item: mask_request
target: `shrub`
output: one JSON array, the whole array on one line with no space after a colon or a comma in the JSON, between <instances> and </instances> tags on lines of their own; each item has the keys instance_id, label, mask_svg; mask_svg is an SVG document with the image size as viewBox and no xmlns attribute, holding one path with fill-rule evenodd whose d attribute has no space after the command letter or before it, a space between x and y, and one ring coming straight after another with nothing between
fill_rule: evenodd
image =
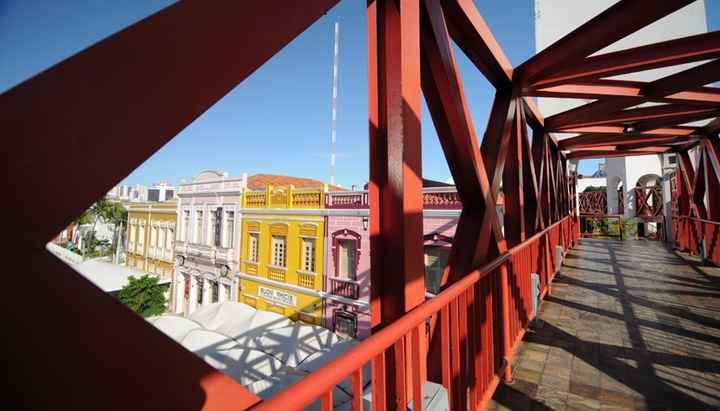
<instances>
[{"instance_id":1,"label":"shrub","mask_svg":"<svg viewBox=\"0 0 720 411\"><path fill-rule=\"evenodd\" d=\"M166 300L164 294L164 287L158 283L158 278L153 276L145 275L139 278L132 276L129 277L129 283L119 292L119 298L121 302L143 317L147 317L162 314L166 309Z\"/></svg>"}]
</instances>

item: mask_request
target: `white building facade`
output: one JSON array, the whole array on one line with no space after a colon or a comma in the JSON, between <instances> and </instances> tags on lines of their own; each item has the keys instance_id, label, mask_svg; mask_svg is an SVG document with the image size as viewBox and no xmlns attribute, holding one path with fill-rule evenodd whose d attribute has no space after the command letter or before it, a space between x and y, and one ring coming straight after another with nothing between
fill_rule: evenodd
<instances>
[{"instance_id":1,"label":"white building facade","mask_svg":"<svg viewBox=\"0 0 720 411\"><path fill-rule=\"evenodd\" d=\"M200 173L190 182L180 184L176 195L179 199L177 220L176 257L173 284L175 292L174 312L188 316L199 306L228 300L237 301L239 280L235 273L239 271L240 249L240 230L242 217L240 211L242 190L247 186L247 176L237 177L228 177L227 173L212 171L205 171Z\"/></svg>"}]
</instances>

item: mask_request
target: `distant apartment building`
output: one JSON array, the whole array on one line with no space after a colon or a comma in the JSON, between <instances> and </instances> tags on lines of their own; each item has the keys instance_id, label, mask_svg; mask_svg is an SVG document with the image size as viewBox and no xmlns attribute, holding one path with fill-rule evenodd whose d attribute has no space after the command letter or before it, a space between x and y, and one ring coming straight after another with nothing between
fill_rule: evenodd
<instances>
[{"instance_id":1,"label":"distant apartment building","mask_svg":"<svg viewBox=\"0 0 720 411\"><path fill-rule=\"evenodd\" d=\"M166 182L160 182L155 184L147 189L147 201L152 202L158 202L169 201L175 197L176 189L175 187Z\"/></svg>"},{"instance_id":2,"label":"distant apartment building","mask_svg":"<svg viewBox=\"0 0 720 411\"><path fill-rule=\"evenodd\" d=\"M227 173L222 173L215 171L203 171L193 178L191 182L181 183L178 188L176 262L174 279L175 299L175 312L187 315L191 313L199 306L217 302L238 300L238 278L236 274L240 267L240 233L241 215L240 208L242 192L247 184L247 176L229 177Z\"/></svg>"},{"instance_id":3,"label":"distant apartment building","mask_svg":"<svg viewBox=\"0 0 720 411\"><path fill-rule=\"evenodd\" d=\"M167 202L155 202L131 203L128 207L128 219L126 257L126 265L148 273L156 274L164 279L172 278L173 268L177 211L177 201L172 200Z\"/></svg>"}]
</instances>

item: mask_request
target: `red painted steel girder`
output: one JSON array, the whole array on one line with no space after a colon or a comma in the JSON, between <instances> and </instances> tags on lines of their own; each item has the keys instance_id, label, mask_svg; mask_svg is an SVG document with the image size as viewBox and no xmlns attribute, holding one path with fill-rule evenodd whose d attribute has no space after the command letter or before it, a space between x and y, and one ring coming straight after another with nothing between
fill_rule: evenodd
<instances>
[{"instance_id":1,"label":"red painted steel girder","mask_svg":"<svg viewBox=\"0 0 720 411\"><path fill-rule=\"evenodd\" d=\"M647 129L649 130L639 130L636 126L636 130L632 135L653 136L667 137L670 136L686 136L694 134L698 131L695 127L683 126L672 126L674 127ZM560 132L562 133L595 134L614 135L620 136L625 135L623 126L603 125L599 126L575 127L565 128Z\"/></svg>"},{"instance_id":2,"label":"red painted steel girder","mask_svg":"<svg viewBox=\"0 0 720 411\"><path fill-rule=\"evenodd\" d=\"M571 152L566 155L566 158L570 160L600 158L608 158L621 157L645 155L650 154L657 154L672 151L670 148L658 147L647 148L647 149L623 151L609 150L580 150Z\"/></svg>"},{"instance_id":3,"label":"red painted steel girder","mask_svg":"<svg viewBox=\"0 0 720 411\"><path fill-rule=\"evenodd\" d=\"M665 120L665 123L659 123L655 126L646 126L647 129L657 128L695 120L699 118L707 118L716 116L720 110L716 108L695 105L679 104L670 104L657 106L636 108L617 111L613 113L594 113L591 115L587 115L572 122L567 122L561 126L556 125L552 118L548 118L546 125L547 130L560 132L568 128L587 127L589 126L613 124L617 125L632 124L654 119ZM687 116L692 119L686 120Z\"/></svg>"},{"instance_id":4,"label":"red painted steel girder","mask_svg":"<svg viewBox=\"0 0 720 411\"><path fill-rule=\"evenodd\" d=\"M654 141L640 142L636 142L619 144L614 148L621 151L647 148L656 147L663 147L680 146L692 143L695 143L699 141L699 138L695 137L688 138L686 137L677 137L673 138Z\"/></svg>"},{"instance_id":5,"label":"red painted steel girder","mask_svg":"<svg viewBox=\"0 0 720 411\"><path fill-rule=\"evenodd\" d=\"M421 152L420 145L420 119L419 8L416 1L404 0L398 5L392 0L377 0L368 9L369 51L372 61L369 67L370 107L371 175L370 194L371 248L377 254L371 255L373 300L381 303L379 312L373 312L373 326L388 324L424 300L423 270ZM383 250L399 250L392 255L387 255Z\"/></svg>"},{"instance_id":6,"label":"red painted steel girder","mask_svg":"<svg viewBox=\"0 0 720 411\"><path fill-rule=\"evenodd\" d=\"M558 143L561 150L573 150L598 146L602 146L622 144L644 143L648 142L655 143L660 143L666 141L690 141L690 137L662 136L628 135L588 134L562 140Z\"/></svg>"},{"instance_id":7,"label":"red painted steel girder","mask_svg":"<svg viewBox=\"0 0 720 411\"><path fill-rule=\"evenodd\" d=\"M6 294L5 346L8 352L33 354L9 356L5 363L15 401L30 409L68 408L81 409L246 409L260 399L183 348L46 251L45 243L109 189L326 12L336 1L289 4L283 1L245 2L223 0L214 2L192 1L178 2L88 48L0 95L3 135L7 136L3 159L6 175L21 178L23 183L4 187L5 214L15 216L4 225L4 238L14 238L2 245L12 256L4 273L12 279L12 292ZM31 322L43 327L27 327Z\"/></svg>"},{"instance_id":8,"label":"red painted steel girder","mask_svg":"<svg viewBox=\"0 0 720 411\"><path fill-rule=\"evenodd\" d=\"M526 61L516 69L516 77L520 84L528 84L538 80L545 74L551 72L554 68L573 64L634 32L691 3L694 0L668 0L660 2L641 0L626 0L617 3L607 9Z\"/></svg>"},{"instance_id":9,"label":"red painted steel girder","mask_svg":"<svg viewBox=\"0 0 720 411\"><path fill-rule=\"evenodd\" d=\"M575 81L606 77L679 64L716 58L720 57L720 31L714 31L685 37L588 57L565 69L544 78L532 84L535 88L550 87Z\"/></svg>"},{"instance_id":10,"label":"red painted steel girder","mask_svg":"<svg viewBox=\"0 0 720 411\"><path fill-rule=\"evenodd\" d=\"M702 87L692 88L662 97L643 97L643 90L647 89L649 82L608 79L597 79L590 81L578 82L548 87L537 88L529 86L523 88L523 95L530 96L587 99L602 99L612 97L625 99L634 105L647 101L670 103L719 104L720 104L720 89L713 87Z\"/></svg>"},{"instance_id":11,"label":"red painted steel girder","mask_svg":"<svg viewBox=\"0 0 720 411\"><path fill-rule=\"evenodd\" d=\"M475 65L496 88L507 88L511 86L513 69L509 61L475 6L472 0L446 0L441 3L447 24L447 29L455 42Z\"/></svg>"},{"instance_id":12,"label":"red painted steel girder","mask_svg":"<svg viewBox=\"0 0 720 411\"><path fill-rule=\"evenodd\" d=\"M5 150L5 167L8 173L17 170L19 175L24 175L24 184L10 185L4 193L7 202L21 204L34 197L38 203L56 203L26 220L22 227L22 236L45 242L63 229L73 217L81 214L89 204L99 198L150 156L327 11L337 1L321 0L309 5L273 1L248 4L227 0L221 0L210 7L201 0L177 3L103 40L0 95L0 107L3 117L4 136L13 136ZM51 184L38 195L37 187L47 186L48 173L26 173L35 158L43 158L43 168L63 177L63 184ZM85 187L70 192L67 187ZM86 170L104 170L90 173Z\"/></svg>"},{"instance_id":13,"label":"red painted steel girder","mask_svg":"<svg viewBox=\"0 0 720 411\"><path fill-rule=\"evenodd\" d=\"M465 98L459 71L455 62L445 20L438 2L429 0L425 4L424 22L422 33L422 86L429 109L465 210L461 216L464 227L459 223L454 243L465 244L464 248L453 246L451 257L454 273L461 276L477 265L497 255L500 250L489 244L498 242L500 231L495 212L496 185L494 180L496 165L491 168L480 154L475 131ZM491 116L483 141L500 141L512 122L510 96L499 92L494 104ZM467 252L472 254L462 257L454 253ZM488 255L479 255L480 250ZM505 247L503 242L499 247Z\"/></svg>"}]
</instances>

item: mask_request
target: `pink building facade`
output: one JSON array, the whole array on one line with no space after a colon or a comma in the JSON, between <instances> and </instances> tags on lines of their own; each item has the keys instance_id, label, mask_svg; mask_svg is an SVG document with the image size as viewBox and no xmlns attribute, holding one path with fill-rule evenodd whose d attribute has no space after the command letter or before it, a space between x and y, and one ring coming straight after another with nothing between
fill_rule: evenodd
<instances>
[{"instance_id":1,"label":"pink building facade","mask_svg":"<svg viewBox=\"0 0 720 411\"><path fill-rule=\"evenodd\" d=\"M354 338L363 339L370 335L370 254L368 197L365 191L327 193L326 198L326 229L324 303L324 326L331 330ZM423 197L424 205L423 229L425 244L426 285L429 297L439 290L439 278L446 263L460 212L461 204L453 186L424 189Z\"/></svg>"}]
</instances>

